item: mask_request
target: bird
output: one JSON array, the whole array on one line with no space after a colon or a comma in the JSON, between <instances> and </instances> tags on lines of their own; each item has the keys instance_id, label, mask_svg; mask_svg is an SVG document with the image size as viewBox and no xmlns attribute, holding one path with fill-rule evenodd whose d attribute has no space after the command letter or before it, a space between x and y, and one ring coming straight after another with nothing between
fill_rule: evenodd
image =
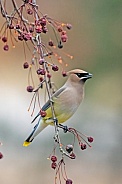
<instances>
[{"instance_id":1,"label":"bird","mask_svg":"<svg viewBox=\"0 0 122 184\"><path fill-rule=\"evenodd\" d=\"M46 116L45 117L41 117L41 115L40 111L32 121L32 123L39 117L38 123L34 126L33 130L26 140L24 141L23 146L27 147L28 146L29 146L36 136L49 125L54 125L54 119L52 114L51 103L52 102L56 119L57 119L58 124L61 124L68 120L76 111L81 103L84 97L84 85L87 79L88 79L92 78L92 74L80 69L74 69L72 70L67 72L66 75L68 78L64 85L55 92L51 97L44 105L42 108L42 110L46 112Z\"/></svg>"}]
</instances>

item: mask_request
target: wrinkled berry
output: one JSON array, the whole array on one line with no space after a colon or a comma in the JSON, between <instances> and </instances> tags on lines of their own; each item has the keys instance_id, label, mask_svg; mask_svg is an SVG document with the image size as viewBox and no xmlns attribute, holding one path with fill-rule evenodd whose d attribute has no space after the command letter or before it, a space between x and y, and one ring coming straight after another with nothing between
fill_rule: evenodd
<instances>
[{"instance_id":1,"label":"wrinkled berry","mask_svg":"<svg viewBox=\"0 0 122 184\"><path fill-rule=\"evenodd\" d=\"M39 64L42 65L43 65L45 60L42 58L39 60Z\"/></svg>"},{"instance_id":2,"label":"wrinkled berry","mask_svg":"<svg viewBox=\"0 0 122 184\"><path fill-rule=\"evenodd\" d=\"M48 31L47 27L45 26L42 27L42 32L45 33L49 32Z\"/></svg>"},{"instance_id":3,"label":"wrinkled berry","mask_svg":"<svg viewBox=\"0 0 122 184\"><path fill-rule=\"evenodd\" d=\"M76 157L76 155L72 152L70 155L71 159L75 159Z\"/></svg>"},{"instance_id":4,"label":"wrinkled berry","mask_svg":"<svg viewBox=\"0 0 122 184\"><path fill-rule=\"evenodd\" d=\"M88 142L91 142L89 143L93 142L94 138L93 140L93 137L88 137Z\"/></svg>"},{"instance_id":5,"label":"wrinkled berry","mask_svg":"<svg viewBox=\"0 0 122 184\"><path fill-rule=\"evenodd\" d=\"M3 51L8 51L9 50L9 46L7 45L8 44L4 45L3 49L5 50Z\"/></svg>"},{"instance_id":6,"label":"wrinkled berry","mask_svg":"<svg viewBox=\"0 0 122 184\"><path fill-rule=\"evenodd\" d=\"M36 31L36 33L41 33L42 32L42 28L37 26L35 29Z\"/></svg>"},{"instance_id":7,"label":"wrinkled berry","mask_svg":"<svg viewBox=\"0 0 122 184\"><path fill-rule=\"evenodd\" d=\"M56 162L57 161L57 157L53 155L52 157L51 155L51 160L52 162Z\"/></svg>"},{"instance_id":8,"label":"wrinkled berry","mask_svg":"<svg viewBox=\"0 0 122 184\"><path fill-rule=\"evenodd\" d=\"M66 180L66 184L72 184L73 183L72 180L68 179Z\"/></svg>"},{"instance_id":9,"label":"wrinkled berry","mask_svg":"<svg viewBox=\"0 0 122 184\"><path fill-rule=\"evenodd\" d=\"M49 73L47 73L47 77L50 78L51 78L51 74Z\"/></svg>"},{"instance_id":10,"label":"wrinkled berry","mask_svg":"<svg viewBox=\"0 0 122 184\"><path fill-rule=\"evenodd\" d=\"M64 29L60 26L57 28L58 32L62 32L63 30Z\"/></svg>"},{"instance_id":11,"label":"wrinkled berry","mask_svg":"<svg viewBox=\"0 0 122 184\"><path fill-rule=\"evenodd\" d=\"M18 40L23 41L24 37L23 39L23 35L18 35Z\"/></svg>"},{"instance_id":12,"label":"wrinkled berry","mask_svg":"<svg viewBox=\"0 0 122 184\"><path fill-rule=\"evenodd\" d=\"M67 75L67 74L64 70L62 73L63 77L66 77Z\"/></svg>"},{"instance_id":13,"label":"wrinkled berry","mask_svg":"<svg viewBox=\"0 0 122 184\"><path fill-rule=\"evenodd\" d=\"M14 29L14 25L12 24L10 24L9 27L9 29Z\"/></svg>"},{"instance_id":14,"label":"wrinkled berry","mask_svg":"<svg viewBox=\"0 0 122 184\"><path fill-rule=\"evenodd\" d=\"M48 45L52 47L53 45L54 47L54 44L52 40L51 39L48 43Z\"/></svg>"},{"instance_id":15,"label":"wrinkled berry","mask_svg":"<svg viewBox=\"0 0 122 184\"><path fill-rule=\"evenodd\" d=\"M54 71L58 71L59 69L57 65L52 65L52 70Z\"/></svg>"},{"instance_id":16,"label":"wrinkled berry","mask_svg":"<svg viewBox=\"0 0 122 184\"><path fill-rule=\"evenodd\" d=\"M18 24L16 24L16 29L20 29L20 25Z\"/></svg>"},{"instance_id":17,"label":"wrinkled berry","mask_svg":"<svg viewBox=\"0 0 122 184\"><path fill-rule=\"evenodd\" d=\"M44 17L39 20L41 25L44 26L46 25L46 19Z\"/></svg>"},{"instance_id":18,"label":"wrinkled berry","mask_svg":"<svg viewBox=\"0 0 122 184\"><path fill-rule=\"evenodd\" d=\"M31 86L27 86L27 91L29 92L33 92L33 87Z\"/></svg>"},{"instance_id":19,"label":"wrinkled berry","mask_svg":"<svg viewBox=\"0 0 122 184\"><path fill-rule=\"evenodd\" d=\"M55 163L57 162L52 162L51 167L54 169L56 169L57 164Z\"/></svg>"},{"instance_id":20,"label":"wrinkled berry","mask_svg":"<svg viewBox=\"0 0 122 184\"><path fill-rule=\"evenodd\" d=\"M2 40L4 43L7 42L7 37L3 36L5 37L2 37Z\"/></svg>"},{"instance_id":21,"label":"wrinkled berry","mask_svg":"<svg viewBox=\"0 0 122 184\"><path fill-rule=\"evenodd\" d=\"M3 157L3 155L0 151L0 159L4 158Z\"/></svg>"},{"instance_id":22,"label":"wrinkled berry","mask_svg":"<svg viewBox=\"0 0 122 184\"><path fill-rule=\"evenodd\" d=\"M61 42L61 40L58 44L58 48L61 49L63 48L63 46Z\"/></svg>"},{"instance_id":23,"label":"wrinkled berry","mask_svg":"<svg viewBox=\"0 0 122 184\"><path fill-rule=\"evenodd\" d=\"M42 78L44 77L41 77L39 79L41 83L44 79Z\"/></svg>"},{"instance_id":24,"label":"wrinkled berry","mask_svg":"<svg viewBox=\"0 0 122 184\"><path fill-rule=\"evenodd\" d=\"M33 14L33 10L29 8L28 10L27 8L27 12L30 16L31 15Z\"/></svg>"},{"instance_id":25,"label":"wrinkled berry","mask_svg":"<svg viewBox=\"0 0 122 184\"><path fill-rule=\"evenodd\" d=\"M65 35L61 35L61 40L62 42L66 42L68 38L66 34Z\"/></svg>"},{"instance_id":26,"label":"wrinkled berry","mask_svg":"<svg viewBox=\"0 0 122 184\"><path fill-rule=\"evenodd\" d=\"M81 149L84 150L87 148L86 144L82 143L81 145Z\"/></svg>"},{"instance_id":27,"label":"wrinkled berry","mask_svg":"<svg viewBox=\"0 0 122 184\"><path fill-rule=\"evenodd\" d=\"M25 62L23 65L24 69L27 69L29 66L28 62Z\"/></svg>"},{"instance_id":28,"label":"wrinkled berry","mask_svg":"<svg viewBox=\"0 0 122 184\"><path fill-rule=\"evenodd\" d=\"M37 74L40 75L45 75L45 73L46 73L44 69L39 68L37 71Z\"/></svg>"}]
</instances>

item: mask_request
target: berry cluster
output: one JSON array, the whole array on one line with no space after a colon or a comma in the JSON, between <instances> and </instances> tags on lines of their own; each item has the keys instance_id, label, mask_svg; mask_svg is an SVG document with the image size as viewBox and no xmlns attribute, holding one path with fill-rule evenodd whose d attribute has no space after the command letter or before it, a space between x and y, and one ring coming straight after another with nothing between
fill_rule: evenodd
<instances>
[{"instance_id":1,"label":"berry cluster","mask_svg":"<svg viewBox=\"0 0 122 184\"><path fill-rule=\"evenodd\" d=\"M0 159L4 158L3 157L3 155L0 151ZM0 147L2 145L1 141L0 143Z\"/></svg>"}]
</instances>

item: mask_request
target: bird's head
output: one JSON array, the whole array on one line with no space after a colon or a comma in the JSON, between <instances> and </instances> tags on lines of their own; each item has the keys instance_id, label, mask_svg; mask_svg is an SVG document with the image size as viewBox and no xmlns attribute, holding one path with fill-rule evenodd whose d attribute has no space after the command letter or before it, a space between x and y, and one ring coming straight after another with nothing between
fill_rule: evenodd
<instances>
[{"instance_id":1,"label":"bird's head","mask_svg":"<svg viewBox=\"0 0 122 184\"><path fill-rule=\"evenodd\" d=\"M72 70L68 72L67 71L67 76L69 76L69 79L73 82L79 82L80 81L85 82L87 79L92 78L92 74L80 69L75 69L73 70Z\"/></svg>"}]
</instances>

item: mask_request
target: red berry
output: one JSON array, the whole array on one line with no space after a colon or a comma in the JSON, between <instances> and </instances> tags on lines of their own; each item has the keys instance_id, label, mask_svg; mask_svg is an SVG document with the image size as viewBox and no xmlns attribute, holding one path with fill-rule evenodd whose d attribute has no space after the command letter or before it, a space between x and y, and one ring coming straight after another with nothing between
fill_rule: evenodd
<instances>
[{"instance_id":1,"label":"red berry","mask_svg":"<svg viewBox=\"0 0 122 184\"><path fill-rule=\"evenodd\" d=\"M47 27L45 26L42 27L42 32L45 33L49 32L48 31Z\"/></svg>"},{"instance_id":2,"label":"red berry","mask_svg":"<svg viewBox=\"0 0 122 184\"><path fill-rule=\"evenodd\" d=\"M40 68L37 70L37 74L40 75L45 75L46 71L43 69Z\"/></svg>"},{"instance_id":3,"label":"red berry","mask_svg":"<svg viewBox=\"0 0 122 184\"><path fill-rule=\"evenodd\" d=\"M52 70L54 71L58 71L59 69L57 65L52 65Z\"/></svg>"},{"instance_id":4,"label":"red berry","mask_svg":"<svg viewBox=\"0 0 122 184\"><path fill-rule=\"evenodd\" d=\"M29 26L29 32L32 33L34 32L34 26Z\"/></svg>"},{"instance_id":5,"label":"red berry","mask_svg":"<svg viewBox=\"0 0 122 184\"><path fill-rule=\"evenodd\" d=\"M18 24L16 24L16 29L20 29L20 25Z\"/></svg>"},{"instance_id":6,"label":"red berry","mask_svg":"<svg viewBox=\"0 0 122 184\"><path fill-rule=\"evenodd\" d=\"M42 78L44 77L41 77L39 79L41 83L44 79Z\"/></svg>"},{"instance_id":7,"label":"red berry","mask_svg":"<svg viewBox=\"0 0 122 184\"><path fill-rule=\"evenodd\" d=\"M23 41L23 35L18 35L18 40Z\"/></svg>"},{"instance_id":8,"label":"red berry","mask_svg":"<svg viewBox=\"0 0 122 184\"><path fill-rule=\"evenodd\" d=\"M84 150L87 148L86 144L82 143L81 145L81 149Z\"/></svg>"},{"instance_id":9,"label":"red berry","mask_svg":"<svg viewBox=\"0 0 122 184\"><path fill-rule=\"evenodd\" d=\"M73 183L72 180L68 179L66 180L66 184L72 184Z\"/></svg>"},{"instance_id":10,"label":"red berry","mask_svg":"<svg viewBox=\"0 0 122 184\"><path fill-rule=\"evenodd\" d=\"M75 159L76 157L76 155L72 152L70 155L71 159Z\"/></svg>"},{"instance_id":11,"label":"red berry","mask_svg":"<svg viewBox=\"0 0 122 184\"><path fill-rule=\"evenodd\" d=\"M54 44L52 40L51 39L48 43L48 45L52 47L53 45L54 47Z\"/></svg>"},{"instance_id":12,"label":"red berry","mask_svg":"<svg viewBox=\"0 0 122 184\"><path fill-rule=\"evenodd\" d=\"M57 30L59 31L57 32L62 32L63 30L63 29L60 25Z\"/></svg>"},{"instance_id":13,"label":"red berry","mask_svg":"<svg viewBox=\"0 0 122 184\"><path fill-rule=\"evenodd\" d=\"M66 31L62 31L61 34L62 35L66 35Z\"/></svg>"},{"instance_id":14,"label":"red berry","mask_svg":"<svg viewBox=\"0 0 122 184\"><path fill-rule=\"evenodd\" d=\"M52 162L56 162L57 161L57 157L53 155L52 157L51 155L51 160Z\"/></svg>"},{"instance_id":15,"label":"red berry","mask_svg":"<svg viewBox=\"0 0 122 184\"><path fill-rule=\"evenodd\" d=\"M93 142L94 138L93 140L93 137L88 137L88 142L91 142L89 143Z\"/></svg>"},{"instance_id":16,"label":"red berry","mask_svg":"<svg viewBox=\"0 0 122 184\"><path fill-rule=\"evenodd\" d=\"M46 25L46 19L44 17L40 19L40 23L43 27L44 26Z\"/></svg>"},{"instance_id":17,"label":"red berry","mask_svg":"<svg viewBox=\"0 0 122 184\"><path fill-rule=\"evenodd\" d=\"M47 114L45 111L41 110L40 109L40 113L41 117L45 117Z\"/></svg>"},{"instance_id":18,"label":"red berry","mask_svg":"<svg viewBox=\"0 0 122 184\"><path fill-rule=\"evenodd\" d=\"M27 12L30 16L31 15L33 14L33 10L29 8L28 10L27 8Z\"/></svg>"},{"instance_id":19,"label":"red berry","mask_svg":"<svg viewBox=\"0 0 122 184\"><path fill-rule=\"evenodd\" d=\"M27 69L29 66L28 62L25 62L23 65L24 69Z\"/></svg>"},{"instance_id":20,"label":"red berry","mask_svg":"<svg viewBox=\"0 0 122 184\"><path fill-rule=\"evenodd\" d=\"M4 43L7 42L7 37L3 36L5 37L2 37L2 40Z\"/></svg>"},{"instance_id":21,"label":"red berry","mask_svg":"<svg viewBox=\"0 0 122 184\"><path fill-rule=\"evenodd\" d=\"M47 77L50 78L51 78L51 74L49 73L47 73Z\"/></svg>"},{"instance_id":22,"label":"red berry","mask_svg":"<svg viewBox=\"0 0 122 184\"><path fill-rule=\"evenodd\" d=\"M27 86L27 91L29 92L33 92L33 87L31 86Z\"/></svg>"},{"instance_id":23,"label":"red berry","mask_svg":"<svg viewBox=\"0 0 122 184\"><path fill-rule=\"evenodd\" d=\"M9 29L14 29L14 25L10 24L9 27Z\"/></svg>"},{"instance_id":24,"label":"red berry","mask_svg":"<svg viewBox=\"0 0 122 184\"><path fill-rule=\"evenodd\" d=\"M3 155L0 151L0 159L4 158L3 157Z\"/></svg>"},{"instance_id":25,"label":"red berry","mask_svg":"<svg viewBox=\"0 0 122 184\"><path fill-rule=\"evenodd\" d=\"M52 162L51 167L54 169L56 169L57 164L55 163L57 162Z\"/></svg>"},{"instance_id":26,"label":"red berry","mask_svg":"<svg viewBox=\"0 0 122 184\"><path fill-rule=\"evenodd\" d=\"M68 30L69 28L69 31L72 27L72 25L71 24L67 24L66 26Z\"/></svg>"},{"instance_id":27,"label":"red berry","mask_svg":"<svg viewBox=\"0 0 122 184\"><path fill-rule=\"evenodd\" d=\"M3 49L5 50L3 51L8 51L9 50L9 46L7 45L8 44L4 45Z\"/></svg>"},{"instance_id":28,"label":"red berry","mask_svg":"<svg viewBox=\"0 0 122 184\"><path fill-rule=\"evenodd\" d=\"M66 34L65 35L61 35L61 40L62 42L66 42L68 38Z\"/></svg>"},{"instance_id":29,"label":"red berry","mask_svg":"<svg viewBox=\"0 0 122 184\"><path fill-rule=\"evenodd\" d=\"M42 65L43 65L45 60L42 58L39 60L39 64Z\"/></svg>"},{"instance_id":30,"label":"red berry","mask_svg":"<svg viewBox=\"0 0 122 184\"><path fill-rule=\"evenodd\" d=\"M37 26L35 29L36 31L36 33L41 33L42 32L42 28Z\"/></svg>"},{"instance_id":31,"label":"red berry","mask_svg":"<svg viewBox=\"0 0 122 184\"><path fill-rule=\"evenodd\" d=\"M70 144L66 146L66 150L69 154L70 153L73 151L73 145L70 145Z\"/></svg>"},{"instance_id":32,"label":"red berry","mask_svg":"<svg viewBox=\"0 0 122 184\"><path fill-rule=\"evenodd\" d=\"M67 75L67 74L64 70L62 73L63 77L66 77Z\"/></svg>"}]
</instances>

